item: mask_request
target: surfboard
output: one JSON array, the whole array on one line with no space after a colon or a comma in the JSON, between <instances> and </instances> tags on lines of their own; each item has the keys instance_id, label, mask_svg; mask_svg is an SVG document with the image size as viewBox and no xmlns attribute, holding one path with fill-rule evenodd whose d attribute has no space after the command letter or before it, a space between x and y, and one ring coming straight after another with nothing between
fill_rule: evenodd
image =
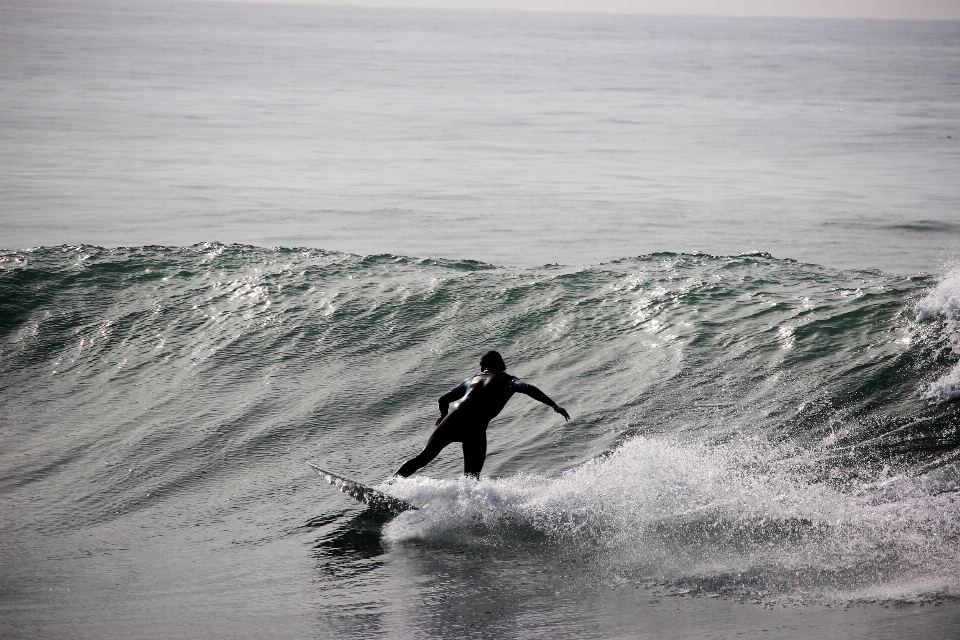
<instances>
[{"instance_id":1,"label":"surfboard","mask_svg":"<svg viewBox=\"0 0 960 640\"><path fill-rule=\"evenodd\" d=\"M311 463L307 464L322 478L342 492L374 509L388 511L397 514L407 510L414 510L418 508L405 501L388 495L365 484L323 469Z\"/></svg>"}]
</instances>

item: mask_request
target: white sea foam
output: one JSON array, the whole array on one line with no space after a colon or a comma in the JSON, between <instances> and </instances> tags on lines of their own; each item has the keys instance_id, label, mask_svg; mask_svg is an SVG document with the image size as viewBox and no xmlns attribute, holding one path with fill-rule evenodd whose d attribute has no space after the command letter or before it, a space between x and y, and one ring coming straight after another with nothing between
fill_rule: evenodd
<instances>
[{"instance_id":1,"label":"white sea foam","mask_svg":"<svg viewBox=\"0 0 960 640\"><path fill-rule=\"evenodd\" d=\"M892 494L888 483L837 488L804 480L768 453L738 444L712 448L636 438L607 455L553 478L524 474L497 479L442 481L419 476L396 483L390 492L423 507L401 515L385 527L387 542L423 541L489 544L491 539L511 542L516 536L542 537L555 546L552 553L572 553L588 558L602 575L657 582L690 589L783 601L836 600L875 598L915 600L960 589L955 550L960 534L960 521L953 495L940 479L903 479ZM918 579L926 586L918 592Z\"/></svg>"},{"instance_id":2,"label":"white sea foam","mask_svg":"<svg viewBox=\"0 0 960 640\"><path fill-rule=\"evenodd\" d=\"M914 306L919 321L944 320L950 346L955 354L960 355L960 270L954 270L946 274L938 285L925 297ZM926 394L930 398L941 402L960 398L960 361L950 371L929 385Z\"/></svg>"}]
</instances>

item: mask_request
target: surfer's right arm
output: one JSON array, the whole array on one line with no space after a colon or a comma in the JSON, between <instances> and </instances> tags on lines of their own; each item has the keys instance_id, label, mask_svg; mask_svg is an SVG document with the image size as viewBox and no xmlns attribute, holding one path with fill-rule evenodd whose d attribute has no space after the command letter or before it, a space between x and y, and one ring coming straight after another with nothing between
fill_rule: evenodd
<instances>
[{"instance_id":1,"label":"surfer's right arm","mask_svg":"<svg viewBox=\"0 0 960 640\"><path fill-rule=\"evenodd\" d=\"M468 379L442 396L438 400L440 415L435 424L438 425L448 413L449 405L453 402L463 397L469 388L469 385L472 379Z\"/></svg>"},{"instance_id":2,"label":"surfer's right arm","mask_svg":"<svg viewBox=\"0 0 960 640\"><path fill-rule=\"evenodd\" d=\"M567 422L570 420L570 416L564 408L557 404L543 392L538 388L533 385L520 381L517 377L509 376L507 384L512 391L522 393L551 407L557 413L563 416Z\"/></svg>"}]
</instances>

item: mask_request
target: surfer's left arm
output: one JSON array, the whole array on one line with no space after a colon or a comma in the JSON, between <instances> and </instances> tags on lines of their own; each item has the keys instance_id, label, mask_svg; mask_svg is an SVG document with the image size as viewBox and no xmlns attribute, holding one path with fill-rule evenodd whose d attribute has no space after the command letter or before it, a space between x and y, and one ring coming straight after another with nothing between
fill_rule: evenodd
<instances>
[{"instance_id":1,"label":"surfer's left arm","mask_svg":"<svg viewBox=\"0 0 960 640\"><path fill-rule=\"evenodd\" d=\"M509 384L510 388L514 391L524 394L551 407L557 413L561 415L568 421L570 417L568 413L564 408L557 404L542 391L533 385L525 383L515 378L511 378Z\"/></svg>"},{"instance_id":2,"label":"surfer's left arm","mask_svg":"<svg viewBox=\"0 0 960 640\"><path fill-rule=\"evenodd\" d=\"M440 412L440 416L436 421L436 425L438 425L448 413L449 404L463 397L466 393L471 379L467 379L462 383L439 398L438 403Z\"/></svg>"}]
</instances>

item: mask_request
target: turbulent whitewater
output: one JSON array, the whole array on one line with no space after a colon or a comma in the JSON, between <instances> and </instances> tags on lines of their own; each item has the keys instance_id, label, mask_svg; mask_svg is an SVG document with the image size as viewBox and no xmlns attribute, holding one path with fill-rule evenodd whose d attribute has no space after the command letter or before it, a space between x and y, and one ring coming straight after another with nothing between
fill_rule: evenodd
<instances>
[{"instance_id":1,"label":"turbulent whitewater","mask_svg":"<svg viewBox=\"0 0 960 640\"><path fill-rule=\"evenodd\" d=\"M960 587L960 416L957 403L960 274L906 277L871 271L836 271L761 254L730 256L655 254L584 267L501 268L474 262L206 244L185 248L54 247L0 254L0 399L3 405L2 485L7 536L56 536L136 522L164 504L166 527L225 517L222 507L198 506L226 490L239 467L260 479L241 512L254 519L290 487L270 468L319 458L351 475L377 482L422 445L432 425L436 397L471 373L482 350L499 348L513 373L528 378L567 406L575 420L566 425L534 403L515 399L489 429L490 451L481 483L458 478L459 452L453 446L419 476L380 487L423 508L374 527L382 548L422 544L481 553L497 548L570 561L580 582L661 584L684 591L781 601L920 600L955 595ZM321 526L320 557L342 544L346 515L326 517L319 505L315 513L290 513L281 537L301 526Z\"/></svg>"}]
</instances>

